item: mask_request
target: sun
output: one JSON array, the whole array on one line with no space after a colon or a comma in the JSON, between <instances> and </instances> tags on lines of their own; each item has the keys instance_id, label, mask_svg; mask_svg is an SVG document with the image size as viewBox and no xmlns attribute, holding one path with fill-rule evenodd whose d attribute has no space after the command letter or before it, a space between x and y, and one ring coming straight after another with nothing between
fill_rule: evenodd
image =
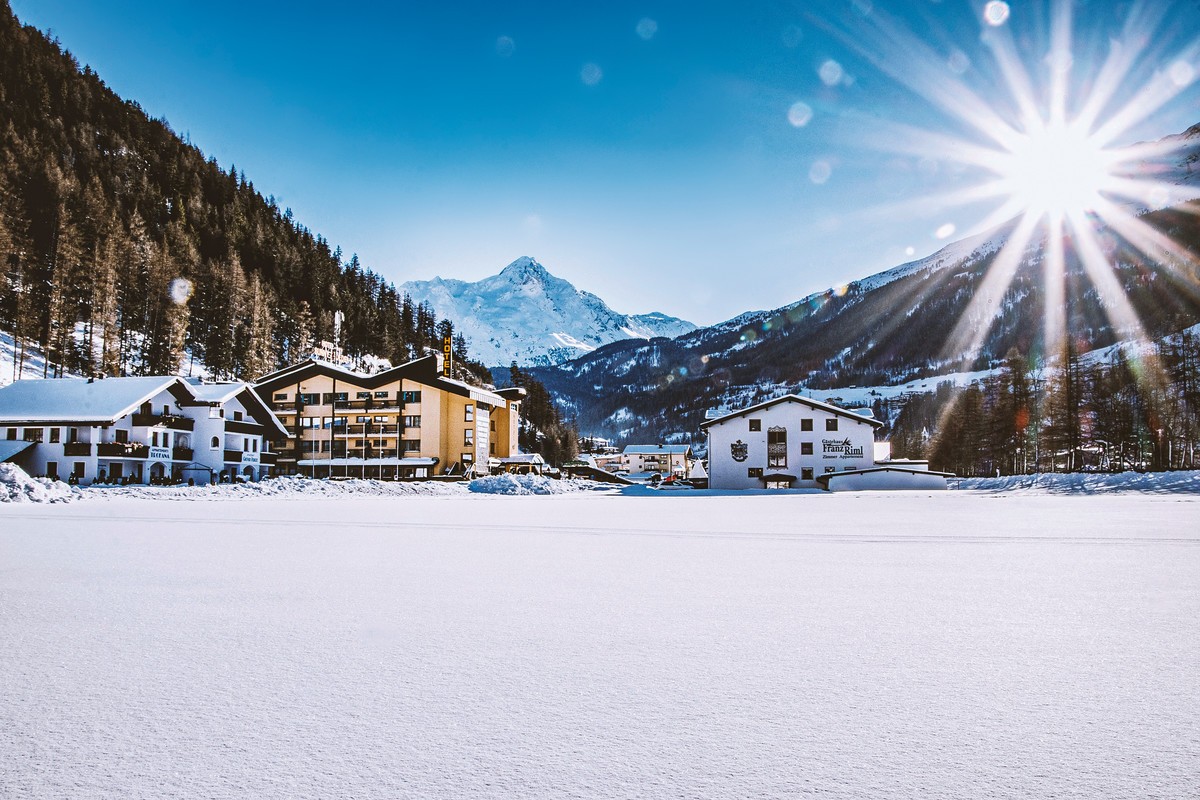
<instances>
[{"instance_id":1,"label":"sun","mask_svg":"<svg viewBox=\"0 0 1200 800\"><path fill-rule=\"evenodd\" d=\"M1013 206L1036 218L1048 217L1053 222L1095 211L1103 205L1105 192L1113 192L1119 184L1113 170L1123 157L1117 152L1104 149L1098 139L1081 126L1058 122L1040 126L1032 132L1016 136L1005 151L995 153L995 163L988 166L999 176L998 193L1009 197Z\"/></svg>"}]
</instances>

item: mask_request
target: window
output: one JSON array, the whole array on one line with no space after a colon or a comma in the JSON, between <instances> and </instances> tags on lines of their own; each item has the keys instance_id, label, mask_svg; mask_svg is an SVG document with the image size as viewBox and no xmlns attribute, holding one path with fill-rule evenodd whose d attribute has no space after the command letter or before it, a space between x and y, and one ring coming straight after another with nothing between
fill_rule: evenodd
<instances>
[{"instance_id":1,"label":"window","mask_svg":"<svg viewBox=\"0 0 1200 800\"><path fill-rule=\"evenodd\" d=\"M474 446L474 430L469 428L464 431L464 446Z\"/></svg>"},{"instance_id":2,"label":"window","mask_svg":"<svg viewBox=\"0 0 1200 800\"><path fill-rule=\"evenodd\" d=\"M13 441L17 439L18 429L16 428L9 428L7 431L7 440Z\"/></svg>"},{"instance_id":3,"label":"window","mask_svg":"<svg viewBox=\"0 0 1200 800\"><path fill-rule=\"evenodd\" d=\"M316 405L320 403L320 395L316 393L302 393L298 395L298 402L302 405Z\"/></svg>"},{"instance_id":4,"label":"window","mask_svg":"<svg viewBox=\"0 0 1200 800\"><path fill-rule=\"evenodd\" d=\"M801 455L813 455L814 451L812 442L801 442Z\"/></svg>"},{"instance_id":5,"label":"window","mask_svg":"<svg viewBox=\"0 0 1200 800\"><path fill-rule=\"evenodd\" d=\"M159 435L157 431L153 431L151 437L151 447L159 447Z\"/></svg>"},{"instance_id":6,"label":"window","mask_svg":"<svg viewBox=\"0 0 1200 800\"><path fill-rule=\"evenodd\" d=\"M360 391L356 393L356 399L363 400L368 400L372 398L371 392L367 391Z\"/></svg>"},{"instance_id":7,"label":"window","mask_svg":"<svg viewBox=\"0 0 1200 800\"><path fill-rule=\"evenodd\" d=\"M772 427L768 429L767 446L768 467L787 467L787 435L786 428L780 427Z\"/></svg>"},{"instance_id":8,"label":"window","mask_svg":"<svg viewBox=\"0 0 1200 800\"><path fill-rule=\"evenodd\" d=\"M68 441L70 443L74 443L78 441L78 428L69 428Z\"/></svg>"},{"instance_id":9,"label":"window","mask_svg":"<svg viewBox=\"0 0 1200 800\"><path fill-rule=\"evenodd\" d=\"M85 474L85 462L73 462L72 475L77 479L82 479Z\"/></svg>"},{"instance_id":10,"label":"window","mask_svg":"<svg viewBox=\"0 0 1200 800\"><path fill-rule=\"evenodd\" d=\"M761 478L763 475L763 469L751 467L752 468L748 468L748 478Z\"/></svg>"},{"instance_id":11,"label":"window","mask_svg":"<svg viewBox=\"0 0 1200 800\"><path fill-rule=\"evenodd\" d=\"M23 440L27 442L32 442L39 443L43 441L44 430L41 428L25 428L24 433Z\"/></svg>"},{"instance_id":12,"label":"window","mask_svg":"<svg viewBox=\"0 0 1200 800\"><path fill-rule=\"evenodd\" d=\"M467 463L473 462L474 457L472 453L463 453L461 458L462 462Z\"/></svg>"},{"instance_id":13,"label":"window","mask_svg":"<svg viewBox=\"0 0 1200 800\"><path fill-rule=\"evenodd\" d=\"M119 443L128 443L129 439L129 431L121 429L117 429L115 432L115 441Z\"/></svg>"},{"instance_id":14,"label":"window","mask_svg":"<svg viewBox=\"0 0 1200 800\"><path fill-rule=\"evenodd\" d=\"M243 412L235 410L233 417L234 421L243 421Z\"/></svg>"},{"instance_id":15,"label":"window","mask_svg":"<svg viewBox=\"0 0 1200 800\"><path fill-rule=\"evenodd\" d=\"M388 393L385 389L384 391L375 391L373 396L377 399L382 400L386 400L388 397Z\"/></svg>"},{"instance_id":16,"label":"window","mask_svg":"<svg viewBox=\"0 0 1200 800\"><path fill-rule=\"evenodd\" d=\"M813 431L813 418L805 418L801 420L801 431Z\"/></svg>"},{"instance_id":17,"label":"window","mask_svg":"<svg viewBox=\"0 0 1200 800\"><path fill-rule=\"evenodd\" d=\"M210 448L215 450L220 448L220 438L217 436L213 436L210 441Z\"/></svg>"},{"instance_id":18,"label":"window","mask_svg":"<svg viewBox=\"0 0 1200 800\"><path fill-rule=\"evenodd\" d=\"M46 465L46 477L52 480L58 480L58 465L56 461L48 461Z\"/></svg>"},{"instance_id":19,"label":"window","mask_svg":"<svg viewBox=\"0 0 1200 800\"><path fill-rule=\"evenodd\" d=\"M495 455L496 451L496 447L494 442L490 442L489 445L489 452L491 455Z\"/></svg>"},{"instance_id":20,"label":"window","mask_svg":"<svg viewBox=\"0 0 1200 800\"><path fill-rule=\"evenodd\" d=\"M409 453L415 453L420 451L420 440L415 440L407 439L400 442L402 452Z\"/></svg>"},{"instance_id":21,"label":"window","mask_svg":"<svg viewBox=\"0 0 1200 800\"><path fill-rule=\"evenodd\" d=\"M469 422L474 421L474 408L473 404L466 404L464 411L464 421Z\"/></svg>"},{"instance_id":22,"label":"window","mask_svg":"<svg viewBox=\"0 0 1200 800\"><path fill-rule=\"evenodd\" d=\"M56 427L49 428L49 443L59 443L61 435L61 429Z\"/></svg>"},{"instance_id":23,"label":"window","mask_svg":"<svg viewBox=\"0 0 1200 800\"><path fill-rule=\"evenodd\" d=\"M496 431L496 423L494 419L490 419L492 420L489 420L489 426L491 431L494 432Z\"/></svg>"},{"instance_id":24,"label":"window","mask_svg":"<svg viewBox=\"0 0 1200 800\"><path fill-rule=\"evenodd\" d=\"M288 395L285 391L285 393L276 393L272 396L274 401L285 401L288 399Z\"/></svg>"},{"instance_id":25,"label":"window","mask_svg":"<svg viewBox=\"0 0 1200 800\"><path fill-rule=\"evenodd\" d=\"M403 426L407 428L417 428L421 426L421 415L407 415L403 417Z\"/></svg>"},{"instance_id":26,"label":"window","mask_svg":"<svg viewBox=\"0 0 1200 800\"><path fill-rule=\"evenodd\" d=\"M421 392L419 391L407 391L403 392L403 403L421 403Z\"/></svg>"},{"instance_id":27,"label":"window","mask_svg":"<svg viewBox=\"0 0 1200 800\"><path fill-rule=\"evenodd\" d=\"M749 431L754 432L761 431L761 419L749 419Z\"/></svg>"},{"instance_id":28,"label":"window","mask_svg":"<svg viewBox=\"0 0 1200 800\"><path fill-rule=\"evenodd\" d=\"M324 393L324 404L337 403L345 403L348 399L348 392L338 392L334 393Z\"/></svg>"},{"instance_id":29,"label":"window","mask_svg":"<svg viewBox=\"0 0 1200 800\"><path fill-rule=\"evenodd\" d=\"M381 415L373 416L373 422L377 424L383 424L387 423L388 419L386 416Z\"/></svg>"},{"instance_id":30,"label":"window","mask_svg":"<svg viewBox=\"0 0 1200 800\"><path fill-rule=\"evenodd\" d=\"M826 431L838 431L838 418L828 418L825 422L825 427Z\"/></svg>"},{"instance_id":31,"label":"window","mask_svg":"<svg viewBox=\"0 0 1200 800\"><path fill-rule=\"evenodd\" d=\"M805 467L801 469L801 479L807 481L814 480L814 469L810 467Z\"/></svg>"}]
</instances>

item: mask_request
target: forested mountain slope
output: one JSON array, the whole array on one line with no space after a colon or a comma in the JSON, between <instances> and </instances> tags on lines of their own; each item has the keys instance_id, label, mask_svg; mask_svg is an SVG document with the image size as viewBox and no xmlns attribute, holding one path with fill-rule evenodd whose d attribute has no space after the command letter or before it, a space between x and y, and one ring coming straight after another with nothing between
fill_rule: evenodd
<instances>
[{"instance_id":1,"label":"forested mountain slope","mask_svg":"<svg viewBox=\"0 0 1200 800\"><path fill-rule=\"evenodd\" d=\"M452 326L438 323L429 307L406 303L391 284L295 220L232 165L224 169L158 119L109 90L98 75L36 29L20 25L5 0L0 0L0 266L0 326L45 352L54 369L88 375L172 373L185 346L218 376L252 377L309 352L312 341L332 340L340 311L340 343L349 355L377 355L398 362L418 353Z\"/></svg>"}]
</instances>

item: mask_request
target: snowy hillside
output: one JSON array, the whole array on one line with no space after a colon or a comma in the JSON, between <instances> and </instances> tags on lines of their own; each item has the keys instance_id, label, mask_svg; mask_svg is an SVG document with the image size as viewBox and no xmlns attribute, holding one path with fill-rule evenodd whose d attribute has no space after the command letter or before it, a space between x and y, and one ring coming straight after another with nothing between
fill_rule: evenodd
<instances>
[{"instance_id":1,"label":"snowy hillside","mask_svg":"<svg viewBox=\"0 0 1200 800\"><path fill-rule=\"evenodd\" d=\"M600 298L553 275L532 257L521 257L495 275L475 283L443 278L405 283L399 288L416 302L427 301L439 316L455 320L457 331L467 337L472 355L488 365L506 366L514 361L521 365L547 365L560 363L617 340L680 336L697 328L692 323L659 313L628 315L615 312Z\"/></svg>"}]
</instances>

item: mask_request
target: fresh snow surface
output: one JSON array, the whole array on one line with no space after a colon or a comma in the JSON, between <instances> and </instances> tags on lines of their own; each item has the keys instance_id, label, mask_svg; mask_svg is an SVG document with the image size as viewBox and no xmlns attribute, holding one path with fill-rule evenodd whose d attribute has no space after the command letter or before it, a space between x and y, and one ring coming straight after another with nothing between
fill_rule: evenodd
<instances>
[{"instance_id":1,"label":"fresh snow surface","mask_svg":"<svg viewBox=\"0 0 1200 800\"><path fill-rule=\"evenodd\" d=\"M1200 795L1196 757L1200 651L1200 543L1196 497L1183 495L1064 496L975 492L718 496L644 491L640 495L268 497L232 502L167 503L128 498L0 507L0 796L8 798L483 797L1180 798Z\"/></svg>"}]
</instances>

